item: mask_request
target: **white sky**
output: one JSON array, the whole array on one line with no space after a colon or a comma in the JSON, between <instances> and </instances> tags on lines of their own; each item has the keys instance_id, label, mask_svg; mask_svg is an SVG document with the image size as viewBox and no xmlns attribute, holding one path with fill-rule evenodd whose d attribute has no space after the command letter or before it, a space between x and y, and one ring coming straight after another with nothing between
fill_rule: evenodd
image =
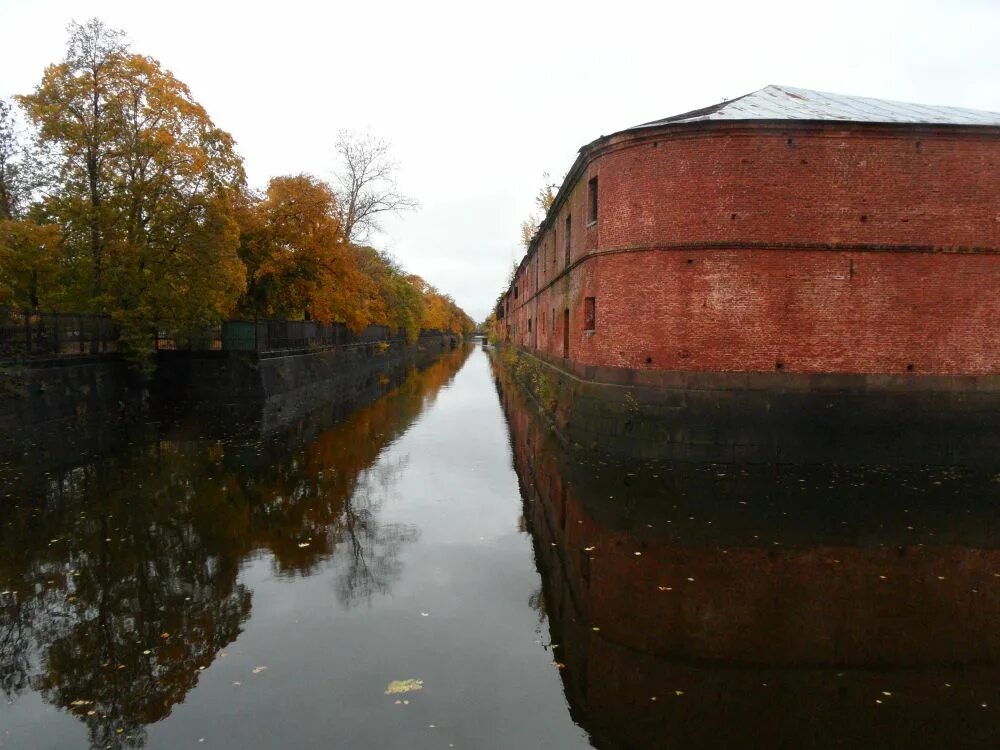
<instances>
[{"instance_id":1,"label":"white sky","mask_svg":"<svg viewBox=\"0 0 1000 750\"><path fill-rule=\"evenodd\" d=\"M603 134L747 93L773 83L864 96L1000 111L1000 0L850 0L839 3L739 1L624 3L466 2L226 2L178 0L153 4L130 0L0 0L0 97L31 91L47 65L63 57L67 22L95 17L126 31L136 51L153 56L185 82L218 125L235 135L252 184L262 188L270 176L307 171L326 178L334 164L332 146L338 128L365 129L392 141L402 190L421 202L421 211L385 222L385 234L374 243L390 249L406 267L448 293L478 321L489 311L513 260L520 258L519 225L530 211L545 170L559 183L582 145Z\"/></svg>"}]
</instances>

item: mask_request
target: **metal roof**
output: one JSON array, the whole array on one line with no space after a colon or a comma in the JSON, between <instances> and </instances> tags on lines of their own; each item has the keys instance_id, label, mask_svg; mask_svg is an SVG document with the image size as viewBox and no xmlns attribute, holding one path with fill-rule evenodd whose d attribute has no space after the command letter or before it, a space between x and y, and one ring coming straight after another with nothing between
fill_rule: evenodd
<instances>
[{"instance_id":1,"label":"metal roof","mask_svg":"<svg viewBox=\"0 0 1000 750\"><path fill-rule=\"evenodd\" d=\"M809 120L886 123L916 123L991 126L1000 126L1000 113L950 107L916 104L822 92L785 86L769 85L763 89L711 106L636 126L629 130L668 124L720 120Z\"/></svg>"}]
</instances>

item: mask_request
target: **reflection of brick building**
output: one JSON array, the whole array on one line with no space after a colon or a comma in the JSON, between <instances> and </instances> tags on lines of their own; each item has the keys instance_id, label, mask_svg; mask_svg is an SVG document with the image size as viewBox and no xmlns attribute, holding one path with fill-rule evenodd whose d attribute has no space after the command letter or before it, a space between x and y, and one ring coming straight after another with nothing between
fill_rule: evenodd
<instances>
[{"instance_id":1,"label":"reflection of brick building","mask_svg":"<svg viewBox=\"0 0 1000 750\"><path fill-rule=\"evenodd\" d=\"M1000 634L995 625L1000 614L1000 542L990 523L995 493L990 472L944 472L945 485L923 472L909 475L915 486L893 498L878 484L885 468L854 473L835 466L820 472L794 466L770 472L704 466L586 463L560 445L516 384L502 374L498 384L510 429L514 463L525 501L526 525L533 537L552 643L572 713L598 748L880 748L995 747L1000 717L993 709L1000 697ZM948 516L940 508L956 506L956 496L971 504ZM890 525L882 519L907 519Z\"/></svg>"},{"instance_id":2,"label":"reflection of brick building","mask_svg":"<svg viewBox=\"0 0 1000 750\"><path fill-rule=\"evenodd\" d=\"M668 373L769 373L776 378L823 373L895 377L1000 375L1000 123L1000 114L898 103L771 86L738 99L602 137L582 148L501 304L507 340L596 380L615 380L622 369Z\"/></svg>"}]
</instances>

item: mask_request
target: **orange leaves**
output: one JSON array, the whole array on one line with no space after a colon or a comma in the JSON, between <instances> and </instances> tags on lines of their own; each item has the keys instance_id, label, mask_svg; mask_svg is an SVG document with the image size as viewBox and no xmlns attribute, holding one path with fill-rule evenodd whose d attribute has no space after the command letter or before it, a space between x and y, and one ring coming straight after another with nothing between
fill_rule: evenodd
<instances>
[{"instance_id":1,"label":"orange leaves","mask_svg":"<svg viewBox=\"0 0 1000 750\"><path fill-rule=\"evenodd\" d=\"M63 230L64 308L101 310L112 314L125 328L126 339L138 355L151 345L150 321L177 326L199 326L229 314L244 287L246 272L237 253L238 229L233 219L234 203L246 180L231 137L217 128L186 87L154 59L130 52L122 34L95 20L83 25L73 24L66 58L61 64L48 67L34 93L18 98L54 159L40 213Z\"/></svg>"},{"instance_id":2,"label":"orange leaves","mask_svg":"<svg viewBox=\"0 0 1000 750\"><path fill-rule=\"evenodd\" d=\"M367 324L357 318L362 307L357 295L367 281L360 273L344 238L335 210L335 199L328 185L308 174L272 178L265 196L242 213L241 254L248 268L248 288L241 307L253 315L314 319L326 323L340 319L355 329Z\"/></svg>"}]
</instances>

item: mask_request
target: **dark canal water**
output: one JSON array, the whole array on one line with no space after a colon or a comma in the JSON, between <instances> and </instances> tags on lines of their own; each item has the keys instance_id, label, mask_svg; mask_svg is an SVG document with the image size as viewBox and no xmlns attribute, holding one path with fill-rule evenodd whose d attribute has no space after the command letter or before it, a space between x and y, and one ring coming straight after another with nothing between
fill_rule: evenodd
<instances>
[{"instance_id":1,"label":"dark canal water","mask_svg":"<svg viewBox=\"0 0 1000 750\"><path fill-rule=\"evenodd\" d=\"M563 448L481 349L467 349L416 372L378 401L339 419L316 416L274 434L210 419L109 429L86 455L10 458L0 470L0 748L554 748L908 748L995 747L1000 739L1000 476L986 469L618 463Z\"/></svg>"}]
</instances>

